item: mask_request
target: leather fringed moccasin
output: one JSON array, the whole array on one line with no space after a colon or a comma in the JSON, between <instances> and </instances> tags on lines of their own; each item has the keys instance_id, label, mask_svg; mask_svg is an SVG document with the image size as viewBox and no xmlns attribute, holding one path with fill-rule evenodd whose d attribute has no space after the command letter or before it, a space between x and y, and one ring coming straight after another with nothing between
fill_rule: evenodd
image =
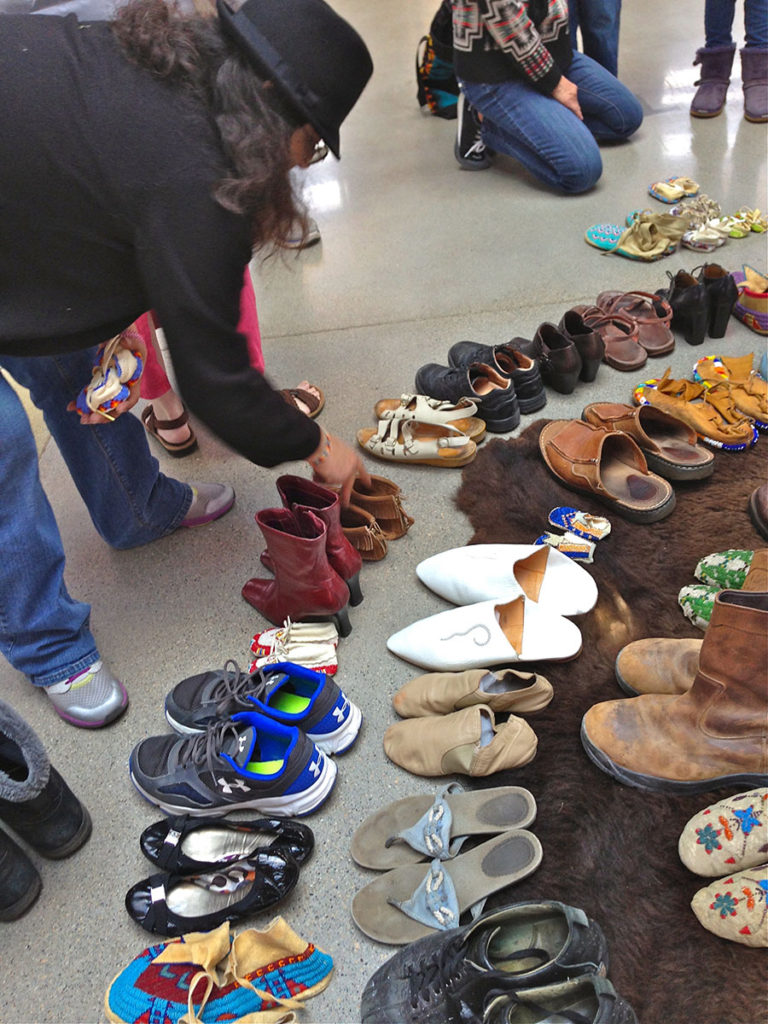
<instances>
[{"instance_id":1,"label":"leather fringed moccasin","mask_svg":"<svg viewBox=\"0 0 768 1024\"><path fill-rule=\"evenodd\" d=\"M623 432L616 432L577 420L568 421L556 420L545 424L539 436L539 448L546 465L557 479L571 490L590 495L632 522L651 523L666 518L675 508L675 492L667 481L649 471L645 457L633 439Z\"/></svg>"}]
</instances>

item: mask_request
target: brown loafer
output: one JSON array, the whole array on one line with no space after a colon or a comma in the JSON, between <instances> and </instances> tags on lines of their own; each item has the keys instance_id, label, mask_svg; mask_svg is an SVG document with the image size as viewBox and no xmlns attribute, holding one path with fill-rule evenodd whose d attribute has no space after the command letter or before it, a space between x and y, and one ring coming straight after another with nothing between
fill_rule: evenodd
<instances>
[{"instance_id":1,"label":"brown loafer","mask_svg":"<svg viewBox=\"0 0 768 1024\"><path fill-rule=\"evenodd\" d=\"M556 478L571 490L591 495L597 500L609 506L631 522L650 523L666 518L675 508L675 495L671 485L665 480L649 471L643 453L631 437L620 431L613 432L604 427L597 427L579 420L554 420L544 425L539 438L539 447L545 463Z\"/></svg>"},{"instance_id":2,"label":"brown loafer","mask_svg":"<svg viewBox=\"0 0 768 1024\"><path fill-rule=\"evenodd\" d=\"M583 408L582 417L588 423L614 431L622 431L632 438L643 451L649 467L667 480L695 480L710 477L714 470L714 454L697 444L696 430L675 417L650 406L633 406L617 403L593 403Z\"/></svg>"}]
</instances>

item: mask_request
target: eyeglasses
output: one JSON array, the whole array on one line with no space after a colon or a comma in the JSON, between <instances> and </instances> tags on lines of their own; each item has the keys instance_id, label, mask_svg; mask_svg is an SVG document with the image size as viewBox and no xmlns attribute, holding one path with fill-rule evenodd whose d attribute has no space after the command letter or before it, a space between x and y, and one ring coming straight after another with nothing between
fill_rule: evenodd
<instances>
[{"instance_id":1,"label":"eyeglasses","mask_svg":"<svg viewBox=\"0 0 768 1024\"><path fill-rule=\"evenodd\" d=\"M309 161L309 164L314 164L323 161L327 156L329 152L328 146L324 141L320 140L315 144L312 157Z\"/></svg>"}]
</instances>

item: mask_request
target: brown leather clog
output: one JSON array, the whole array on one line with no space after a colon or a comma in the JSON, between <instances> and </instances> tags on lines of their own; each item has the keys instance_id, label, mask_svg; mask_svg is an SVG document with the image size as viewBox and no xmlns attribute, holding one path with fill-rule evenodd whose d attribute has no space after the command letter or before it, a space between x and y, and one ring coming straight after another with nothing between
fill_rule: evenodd
<instances>
[{"instance_id":1,"label":"brown leather clog","mask_svg":"<svg viewBox=\"0 0 768 1024\"><path fill-rule=\"evenodd\" d=\"M694 429L675 417L648 405L635 407L619 403L593 403L583 408L582 419L598 427L604 427L611 431L622 431L632 438L644 453L648 466L664 478L670 480L695 480L710 477L714 470L714 454L696 443L697 435Z\"/></svg>"},{"instance_id":2,"label":"brown leather clog","mask_svg":"<svg viewBox=\"0 0 768 1024\"><path fill-rule=\"evenodd\" d=\"M622 432L616 432L577 420L554 420L544 425L539 438L539 446L543 459L553 475L569 489L590 495L632 522L651 523L667 517L675 508L675 495L671 484L649 471L643 453L632 438Z\"/></svg>"}]
</instances>

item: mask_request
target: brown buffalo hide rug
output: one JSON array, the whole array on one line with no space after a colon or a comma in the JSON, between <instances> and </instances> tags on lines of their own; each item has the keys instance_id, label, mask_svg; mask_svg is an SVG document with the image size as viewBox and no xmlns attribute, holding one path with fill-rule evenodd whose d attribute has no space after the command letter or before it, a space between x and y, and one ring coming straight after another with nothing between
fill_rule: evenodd
<instances>
[{"instance_id":1,"label":"brown buffalo hide rug","mask_svg":"<svg viewBox=\"0 0 768 1024\"><path fill-rule=\"evenodd\" d=\"M614 661L621 647L638 638L704 636L683 615L676 598L681 586L695 582L692 571L701 557L724 549L768 547L752 525L746 510L750 491L766 480L768 436L747 453L717 453L714 476L700 483L674 484L678 503L670 518L651 525L633 525L589 498L566 489L545 468L536 442L545 419L531 424L518 439L487 442L464 472L456 501L475 531L470 543L529 543L548 529L547 512L556 505L568 505L611 518L613 532L596 546L594 564L587 566L599 586L599 600L593 612L575 619L583 632L583 653L569 663L542 662L533 667L551 680L556 694L549 707L527 718L540 740L535 760L524 768L470 783L476 786L510 784L528 787L538 802L538 818L531 827L543 843L544 861L534 874L493 901L494 907L513 901L552 898L583 908L605 930L610 952L609 978L634 1007L641 1024L764 1024L768 1019L768 952L718 938L700 926L689 905L696 890L712 881L689 873L677 856L679 832L694 813L744 786L685 796L660 794L624 786L594 766L583 751L579 734L582 715L592 704L609 699L629 699L615 682Z\"/></svg>"}]
</instances>

